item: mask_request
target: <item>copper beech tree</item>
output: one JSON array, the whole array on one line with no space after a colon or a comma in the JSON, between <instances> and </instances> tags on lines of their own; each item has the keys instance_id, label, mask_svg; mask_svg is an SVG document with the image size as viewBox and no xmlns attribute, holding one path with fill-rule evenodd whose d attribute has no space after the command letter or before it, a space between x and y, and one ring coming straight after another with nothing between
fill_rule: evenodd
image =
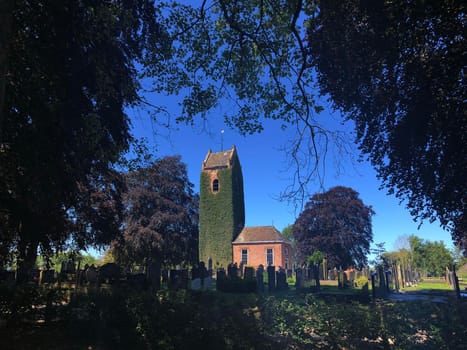
<instances>
[{"instance_id":1,"label":"copper beech tree","mask_svg":"<svg viewBox=\"0 0 467 350\"><path fill-rule=\"evenodd\" d=\"M324 254L330 267L340 267L361 266L366 265L371 243L373 238L371 217L375 214L371 207L364 204L355 190L347 187L337 186L323 193L314 194L297 219L293 226L293 232L299 255L299 262L305 262L309 256L318 251Z\"/></svg>"},{"instance_id":2,"label":"copper beech tree","mask_svg":"<svg viewBox=\"0 0 467 350\"><path fill-rule=\"evenodd\" d=\"M120 262L130 264L134 263L143 265L154 264L157 268L179 264L192 264L197 262L198 222L198 197L193 190L193 184L189 181L185 164L181 162L180 157L174 156L159 159L145 167L129 172L125 176L128 189L124 195L125 212L124 217L123 238L115 242L114 247L115 254Z\"/></svg>"}]
</instances>

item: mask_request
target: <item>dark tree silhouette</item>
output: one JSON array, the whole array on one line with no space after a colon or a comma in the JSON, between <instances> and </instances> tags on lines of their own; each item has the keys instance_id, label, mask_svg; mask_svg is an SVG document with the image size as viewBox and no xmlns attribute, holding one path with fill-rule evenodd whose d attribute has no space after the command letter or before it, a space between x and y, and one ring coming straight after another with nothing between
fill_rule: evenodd
<instances>
[{"instance_id":1,"label":"dark tree silhouette","mask_svg":"<svg viewBox=\"0 0 467 350\"><path fill-rule=\"evenodd\" d=\"M156 21L157 14L151 1L139 0L103 2L66 0L36 1L6 1L1 7L2 30L1 43L0 93L4 93L0 100L0 236L0 264L15 255L21 271L33 267L39 245L43 253L50 253L53 248L61 249L70 238L78 250L89 245L99 246L107 243L119 233L122 182L118 173L111 168L123 151L127 150L130 143L129 122L123 108L139 102L137 76L135 64L161 47L165 37Z\"/></svg>"},{"instance_id":2,"label":"dark tree silhouette","mask_svg":"<svg viewBox=\"0 0 467 350\"><path fill-rule=\"evenodd\" d=\"M408 208L415 219L434 221L438 218L444 227L451 230L455 242L466 245L467 235L466 217L467 213L467 125L465 61L467 61L466 24L467 13L465 1L401 1L352 1L322 1L319 5L319 11L310 22L308 40L312 65L317 68L320 91L330 96L334 106L345 112L348 118L355 121L359 146L363 154L368 155L380 178L391 194L408 201Z\"/></svg>"},{"instance_id":3,"label":"dark tree silhouette","mask_svg":"<svg viewBox=\"0 0 467 350\"><path fill-rule=\"evenodd\" d=\"M141 264L156 263L159 267L163 265L167 266L184 263L193 264L197 262L198 242L198 197L193 191L193 185L189 182L185 164L180 161L180 157L166 157L156 161L147 167L141 168L125 175L128 189L124 197L125 209L124 232L123 239L115 244L115 252L118 259L128 263L137 263Z\"/></svg>"},{"instance_id":4,"label":"dark tree silhouette","mask_svg":"<svg viewBox=\"0 0 467 350\"><path fill-rule=\"evenodd\" d=\"M339 267L362 266L367 263L367 255L370 251L370 244L373 239L371 218L374 213L372 209L364 204L356 191L350 188L338 186L330 189L326 192L313 195L311 199L306 205L304 210L297 219L293 226L293 234L296 241L300 262L305 262L307 258L317 251L321 252L326 256L329 266Z\"/></svg>"}]
</instances>

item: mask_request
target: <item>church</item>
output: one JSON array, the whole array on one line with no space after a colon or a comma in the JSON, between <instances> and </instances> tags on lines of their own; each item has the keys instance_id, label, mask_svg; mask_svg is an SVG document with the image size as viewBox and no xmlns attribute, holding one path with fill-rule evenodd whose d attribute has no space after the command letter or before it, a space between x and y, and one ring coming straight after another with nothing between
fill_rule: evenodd
<instances>
[{"instance_id":1,"label":"church","mask_svg":"<svg viewBox=\"0 0 467 350\"><path fill-rule=\"evenodd\" d=\"M199 251L199 260L204 262L209 269L226 268L231 262L239 265L256 267L260 265L288 269L292 268L292 251L291 243L273 226L267 226L245 227L245 213L243 179L242 170L236 149L234 145L230 150L213 153L209 150L202 164L200 183Z\"/></svg>"}]
</instances>

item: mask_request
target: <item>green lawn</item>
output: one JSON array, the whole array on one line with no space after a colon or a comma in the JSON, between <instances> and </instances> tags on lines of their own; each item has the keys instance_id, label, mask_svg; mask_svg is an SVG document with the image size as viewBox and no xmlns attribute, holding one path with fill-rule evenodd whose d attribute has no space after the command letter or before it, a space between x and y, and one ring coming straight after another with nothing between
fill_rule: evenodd
<instances>
[{"instance_id":1,"label":"green lawn","mask_svg":"<svg viewBox=\"0 0 467 350\"><path fill-rule=\"evenodd\" d=\"M426 280L428 281L423 281L419 282L416 286L406 287L402 290L405 291L415 291L426 292L447 291L453 291L452 287L447 283L443 282L435 281Z\"/></svg>"}]
</instances>

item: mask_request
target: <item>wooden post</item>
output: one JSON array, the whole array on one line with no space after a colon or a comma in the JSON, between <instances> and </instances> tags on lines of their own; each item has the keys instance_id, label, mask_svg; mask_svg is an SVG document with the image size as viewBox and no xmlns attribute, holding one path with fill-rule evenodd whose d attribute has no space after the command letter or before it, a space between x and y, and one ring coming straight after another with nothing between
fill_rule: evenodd
<instances>
[{"instance_id":1,"label":"wooden post","mask_svg":"<svg viewBox=\"0 0 467 350\"><path fill-rule=\"evenodd\" d=\"M455 288L456 294L458 299L460 300L461 298L460 291L459 280L456 273L455 269L455 265L453 265L453 276Z\"/></svg>"},{"instance_id":2,"label":"wooden post","mask_svg":"<svg viewBox=\"0 0 467 350\"><path fill-rule=\"evenodd\" d=\"M371 272L371 277L372 293L373 300L374 302L376 298L376 294L375 277L376 273L375 272Z\"/></svg>"}]
</instances>

